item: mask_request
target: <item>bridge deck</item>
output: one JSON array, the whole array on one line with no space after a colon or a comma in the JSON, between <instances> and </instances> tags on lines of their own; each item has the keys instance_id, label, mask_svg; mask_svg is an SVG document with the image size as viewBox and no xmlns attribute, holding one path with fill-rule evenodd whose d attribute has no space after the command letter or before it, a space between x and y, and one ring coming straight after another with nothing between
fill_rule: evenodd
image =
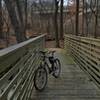
<instances>
[{"instance_id":1,"label":"bridge deck","mask_svg":"<svg viewBox=\"0 0 100 100\"><path fill-rule=\"evenodd\" d=\"M39 92L34 89L32 93L32 95L30 99L28 100L100 100L100 91L90 79L89 81L89 79L85 73L76 65L74 63L68 55L66 57L63 51L62 53L62 50L58 50L57 56L58 56L61 61L62 65L62 70L61 77L57 79L54 78L50 75L49 77L48 84L46 88L43 92Z\"/></svg>"}]
</instances>

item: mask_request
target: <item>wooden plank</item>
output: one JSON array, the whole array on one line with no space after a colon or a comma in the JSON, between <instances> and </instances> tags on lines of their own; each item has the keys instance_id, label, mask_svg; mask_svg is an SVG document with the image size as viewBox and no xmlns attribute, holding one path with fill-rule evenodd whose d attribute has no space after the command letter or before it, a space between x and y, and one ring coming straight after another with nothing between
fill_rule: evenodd
<instances>
[{"instance_id":1,"label":"wooden plank","mask_svg":"<svg viewBox=\"0 0 100 100\"><path fill-rule=\"evenodd\" d=\"M92 67L94 66L92 66L85 61L89 61L90 60L86 59L87 58L81 55L77 52L77 54L76 58L79 54L80 56L81 57L77 57L86 64L84 65L90 68L88 70L87 68L87 73L89 71L89 73L92 73L94 75L92 76L96 77L99 82L100 82L99 78L95 75L98 74L97 75L100 77L100 70L99 72ZM96 73L96 74L94 74L95 73L91 72L94 71ZM90 71L90 69L91 69L93 70L92 71ZM83 58L83 59L82 60L82 58ZM80 61L80 63L81 63L81 62Z\"/></svg>"},{"instance_id":2,"label":"wooden plank","mask_svg":"<svg viewBox=\"0 0 100 100\"><path fill-rule=\"evenodd\" d=\"M99 76L100 68L95 64L89 58L87 58L87 55L81 51L81 52L79 51L77 52L75 51L75 48L73 50L74 50L74 52L76 52L78 55L80 55L82 58L84 58L85 61L88 61L88 63L87 64L90 63L91 64L91 68L93 68L94 65L94 69L93 69L95 72L98 73ZM96 70L96 69L98 69ZM98 70L98 71L97 71Z\"/></svg>"},{"instance_id":3,"label":"wooden plank","mask_svg":"<svg viewBox=\"0 0 100 100\"><path fill-rule=\"evenodd\" d=\"M65 38L65 42L68 42L66 43L67 47L66 49L68 48L74 56L72 56L76 58L75 59L77 58L78 63L79 62L78 64L82 65L86 69L87 73L89 73L93 80L99 87L100 85L100 66L99 68L100 62L100 40L98 39L96 39L84 37L70 35L66 35ZM93 79L94 76L95 79Z\"/></svg>"},{"instance_id":4,"label":"wooden plank","mask_svg":"<svg viewBox=\"0 0 100 100\"><path fill-rule=\"evenodd\" d=\"M93 81L100 88L100 84L98 84L98 82L92 77L91 74L87 71L88 69L87 69L87 66L83 64L85 64L77 60L81 58L77 58L77 56L76 57L75 56L73 56L74 59L77 59L76 61L76 63L78 63L79 66L81 67L81 69L85 71L85 73L87 73L87 74L90 77L90 79L92 79ZM84 66L86 69L84 69ZM86 69L87 69L87 70Z\"/></svg>"},{"instance_id":5,"label":"wooden plank","mask_svg":"<svg viewBox=\"0 0 100 100\"><path fill-rule=\"evenodd\" d=\"M39 92L34 89L33 90L32 95L31 93L31 98L28 98L28 100L99 100L100 98L100 93L99 89L96 88L94 84L90 81L89 80L87 76L78 66L73 64L69 65L68 63L65 63L69 60L65 58L67 57L66 56L62 56L66 54L59 54L58 52L57 56L60 59L62 67L62 72L60 78L56 79L51 76L53 75L49 75L48 84L45 89L44 91L40 92ZM65 59L67 60L62 60Z\"/></svg>"},{"instance_id":6,"label":"wooden plank","mask_svg":"<svg viewBox=\"0 0 100 100\"><path fill-rule=\"evenodd\" d=\"M83 37L70 35L69 36L65 35L65 37L69 37L71 39L79 40L84 42L87 43L98 46L100 46L100 42L97 42L95 41L96 39L91 40L91 38L85 39L88 37ZM99 39L96 40L100 41ZM94 41L93 42L93 40L94 40Z\"/></svg>"},{"instance_id":7,"label":"wooden plank","mask_svg":"<svg viewBox=\"0 0 100 100\"><path fill-rule=\"evenodd\" d=\"M96 49L96 46L94 47L90 45L87 45L84 43L72 40L69 41L73 41L71 42L78 44L88 49L90 49L97 53L100 53L100 51L97 47Z\"/></svg>"},{"instance_id":8,"label":"wooden plank","mask_svg":"<svg viewBox=\"0 0 100 100\"><path fill-rule=\"evenodd\" d=\"M34 39L31 39L22 43L16 45L0 51L1 55L0 53L0 71L2 72L4 71L5 73L4 72L5 76L4 74L0 79L0 100L5 100L10 99L8 100L13 100L17 99L19 95L24 93L26 95L26 99L29 93L27 90L27 89L31 89L30 88L33 83L33 80L32 82L34 72L38 66L38 65L40 61L40 54L38 54L39 50L43 50L44 48L44 41L45 43L44 38L45 40L44 36L46 35L42 35ZM25 86L26 87L22 88L26 82L27 86L27 88L25 84ZM6 69L7 71L6 73L5 71ZM12 67L9 69L7 68Z\"/></svg>"},{"instance_id":9,"label":"wooden plank","mask_svg":"<svg viewBox=\"0 0 100 100\"><path fill-rule=\"evenodd\" d=\"M42 39L43 41L42 37L43 39L45 35L41 35L41 36L31 39L27 41L23 42L19 44L17 44L8 48L1 50L0 51L0 74L1 76L5 74L9 69L13 67L14 63L15 65L17 61L29 51L30 51L30 47L31 49L36 47L35 46L36 44L38 46L39 41L38 43L39 39ZM41 44L40 46L42 46Z\"/></svg>"},{"instance_id":10,"label":"wooden plank","mask_svg":"<svg viewBox=\"0 0 100 100\"><path fill-rule=\"evenodd\" d=\"M16 50L17 49L21 48L27 45L28 45L34 41L35 41L41 38L44 38L45 35L44 34L35 38L33 38L27 41L23 42L19 44L17 44L13 46L6 48L2 50L0 50L0 59L1 57L2 56L7 55L9 53Z\"/></svg>"}]
</instances>

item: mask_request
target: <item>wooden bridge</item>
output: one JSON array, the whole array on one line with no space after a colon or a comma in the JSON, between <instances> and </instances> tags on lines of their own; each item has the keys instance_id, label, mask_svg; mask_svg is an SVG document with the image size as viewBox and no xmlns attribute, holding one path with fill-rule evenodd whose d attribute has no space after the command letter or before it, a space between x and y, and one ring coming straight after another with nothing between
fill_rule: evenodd
<instances>
[{"instance_id":1,"label":"wooden bridge","mask_svg":"<svg viewBox=\"0 0 100 100\"><path fill-rule=\"evenodd\" d=\"M43 92L39 92L35 90L33 82L34 80L34 73L39 64L40 58L39 54L37 53L41 48L41 50L45 49L45 35L41 35L41 36L34 38L24 42L8 48L0 51L0 100L100 100L100 40L91 38L86 38L66 35L65 38L65 45L64 50L60 49L56 49L57 51L56 56L61 60L62 70L60 78L56 79L50 75L49 77L48 84L46 88Z\"/></svg>"}]
</instances>

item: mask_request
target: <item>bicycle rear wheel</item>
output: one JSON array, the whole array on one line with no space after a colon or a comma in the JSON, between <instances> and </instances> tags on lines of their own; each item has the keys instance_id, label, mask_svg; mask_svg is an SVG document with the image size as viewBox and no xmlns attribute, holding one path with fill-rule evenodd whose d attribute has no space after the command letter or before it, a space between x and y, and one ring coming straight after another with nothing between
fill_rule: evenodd
<instances>
[{"instance_id":1,"label":"bicycle rear wheel","mask_svg":"<svg viewBox=\"0 0 100 100\"><path fill-rule=\"evenodd\" d=\"M61 64L59 59L55 59L54 62L53 71L54 71L52 75L56 78L58 78L60 76L61 70Z\"/></svg>"},{"instance_id":2,"label":"bicycle rear wheel","mask_svg":"<svg viewBox=\"0 0 100 100\"><path fill-rule=\"evenodd\" d=\"M40 91L44 90L45 86L46 87L48 77L47 79L47 70L45 68L41 67L40 67L36 70L34 78L34 85L36 89L36 90Z\"/></svg>"}]
</instances>

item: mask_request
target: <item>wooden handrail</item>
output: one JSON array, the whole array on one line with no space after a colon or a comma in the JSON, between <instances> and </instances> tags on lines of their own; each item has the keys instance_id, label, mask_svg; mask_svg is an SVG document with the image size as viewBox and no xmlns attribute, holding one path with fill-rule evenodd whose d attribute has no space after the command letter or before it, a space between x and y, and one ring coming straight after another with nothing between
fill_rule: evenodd
<instances>
[{"instance_id":1,"label":"wooden handrail","mask_svg":"<svg viewBox=\"0 0 100 100\"><path fill-rule=\"evenodd\" d=\"M17 44L16 44L13 46L11 46L2 50L0 50L0 57L5 55L17 49L27 45L32 42L36 40L45 36L44 34L42 35L41 35L35 38L33 38L24 42Z\"/></svg>"}]
</instances>

